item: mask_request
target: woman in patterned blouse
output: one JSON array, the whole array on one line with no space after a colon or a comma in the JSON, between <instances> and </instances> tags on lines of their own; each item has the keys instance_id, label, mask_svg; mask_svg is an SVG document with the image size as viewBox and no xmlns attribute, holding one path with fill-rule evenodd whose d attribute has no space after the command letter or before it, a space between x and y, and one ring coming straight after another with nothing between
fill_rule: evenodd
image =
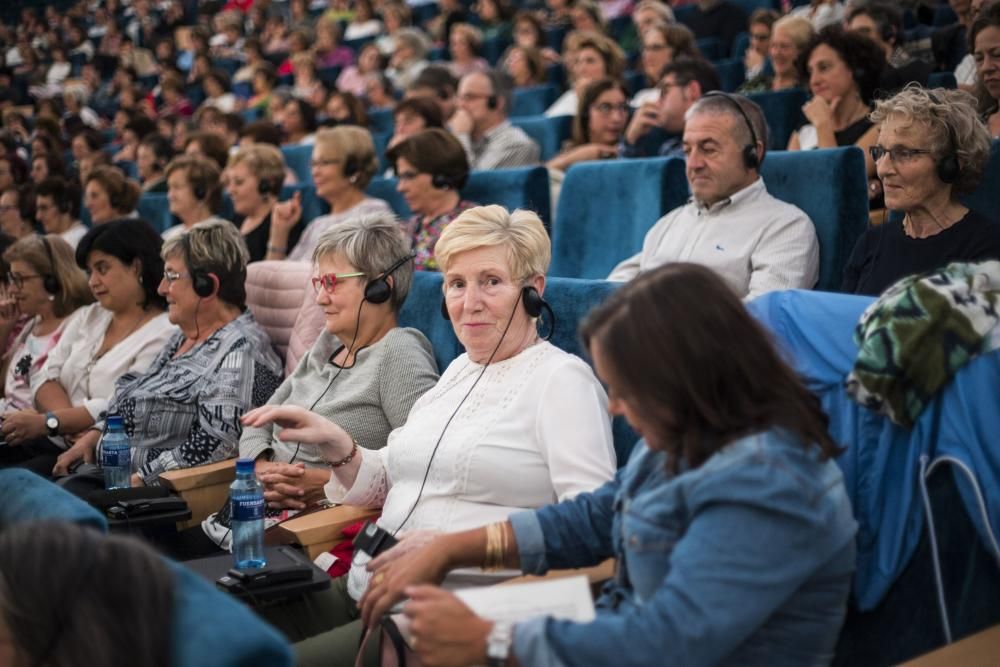
<instances>
[{"instance_id":1,"label":"woman in patterned blouse","mask_svg":"<svg viewBox=\"0 0 1000 667\"><path fill-rule=\"evenodd\" d=\"M469 172L469 164L463 147L452 134L442 128L432 128L413 135L398 143L387 151L387 158L393 166L398 180L397 190L402 194L413 214L406 223L406 230L416 254L415 265L416 270L437 271L439 267L434 257L434 247L445 226L464 211L478 205L462 199L459 191L465 185Z\"/></svg>"}]
</instances>

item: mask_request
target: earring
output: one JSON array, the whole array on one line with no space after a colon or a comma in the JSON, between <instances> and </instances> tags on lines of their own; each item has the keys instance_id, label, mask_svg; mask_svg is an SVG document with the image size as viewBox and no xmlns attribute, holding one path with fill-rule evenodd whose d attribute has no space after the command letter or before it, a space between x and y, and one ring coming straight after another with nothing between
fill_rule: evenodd
<instances>
[{"instance_id":1,"label":"earring","mask_svg":"<svg viewBox=\"0 0 1000 667\"><path fill-rule=\"evenodd\" d=\"M48 297L48 299L50 302L55 300L55 296L51 294L49 294Z\"/></svg>"}]
</instances>

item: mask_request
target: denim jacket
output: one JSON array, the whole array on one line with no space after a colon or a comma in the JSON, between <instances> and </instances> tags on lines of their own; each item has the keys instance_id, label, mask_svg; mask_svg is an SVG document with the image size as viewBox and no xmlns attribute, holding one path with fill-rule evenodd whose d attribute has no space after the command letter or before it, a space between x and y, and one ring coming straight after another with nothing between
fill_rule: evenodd
<instances>
[{"instance_id":1,"label":"denim jacket","mask_svg":"<svg viewBox=\"0 0 1000 667\"><path fill-rule=\"evenodd\" d=\"M540 575L549 569L591 566L613 555L617 561L616 573L597 602L597 619L585 624L540 617L515 625L513 651L523 666L599 665L829 665L844 618L855 560L855 523L840 471L833 461L819 462L819 448L806 448L782 431L768 431L743 438L723 448L698 468L674 476L666 471L665 455L639 443L628 464L608 484L576 499L511 516L524 572Z\"/></svg>"}]
</instances>

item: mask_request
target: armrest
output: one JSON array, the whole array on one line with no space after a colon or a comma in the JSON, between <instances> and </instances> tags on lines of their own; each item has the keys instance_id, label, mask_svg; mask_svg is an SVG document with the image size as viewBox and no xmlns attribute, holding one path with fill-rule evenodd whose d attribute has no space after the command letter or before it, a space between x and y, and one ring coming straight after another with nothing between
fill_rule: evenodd
<instances>
[{"instance_id":1,"label":"armrest","mask_svg":"<svg viewBox=\"0 0 1000 667\"><path fill-rule=\"evenodd\" d=\"M592 593L596 596L604 582L614 576L616 561L612 559L608 559L597 565L585 568L557 570L551 570L544 575L524 575L507 580L497 585L521 583L557 578L582 575L586 576L591 586Z\"/></svg>"},{"instance_id":2,"label":"armrest","mask_svg":"<svg viewBox=\"0 0 1000 667\"><path fill-rule=\"evenodd\" d=\"M343 539L343 529L355 523L377 517L381 510L347 505L340 505L287 520L278 525L273 529L275 541L279 543L293 543L301 545L311 559L315 559L319 554L328 551L337 543Z\"/></svg>"},{"instance_id":3,"label":"armrest","mask_svg":"<svg viewBox=\"0 0 1000 667\"><path fill-rule=\"evenodd\" d=\"M177 492L187 503L192 513L191 519L177 524L180 530L199 524L212 513L218 511L228 498L229 486L235 478L235 459L229 459L215 463L164 472L160 476L163 485Z\"/></svg>"},{"instance_id":4,"label":"armrest","mask_svg":"<svg viewBox=\"0 0 1000 667\"><path fill-rule=\"evenodd\" d=\"M992 627L912 660L905 663L902 667L951 667L955 665L975 666L996 664L997 657L1000 653L1000 624Z\"/></svg>"}]
</instances>

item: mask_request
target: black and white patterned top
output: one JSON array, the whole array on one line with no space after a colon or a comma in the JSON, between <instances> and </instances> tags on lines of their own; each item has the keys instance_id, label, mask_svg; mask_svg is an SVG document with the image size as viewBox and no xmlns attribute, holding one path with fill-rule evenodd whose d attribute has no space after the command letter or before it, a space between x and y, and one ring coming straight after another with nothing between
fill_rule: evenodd
<instances>
[{"instance_id":1,"label":"black and white patterned top","mask_svg":"<svg viewBox=\"0 0 1000 667\"><path fill-rule=\"evenodd\" d=\"M250 311L246 311L214 333L208 339L183 355L173 356L186 338L182 332L175 333L144 374L128 373L118 380L108 413L121 415L132 446L132 466L146 484L154 483L161 472L223 460L236 454L242 429L240 418L245 412L266 402L282 381L281 364L266 334L257 324Z\"/></svg>"}]
</instances>

